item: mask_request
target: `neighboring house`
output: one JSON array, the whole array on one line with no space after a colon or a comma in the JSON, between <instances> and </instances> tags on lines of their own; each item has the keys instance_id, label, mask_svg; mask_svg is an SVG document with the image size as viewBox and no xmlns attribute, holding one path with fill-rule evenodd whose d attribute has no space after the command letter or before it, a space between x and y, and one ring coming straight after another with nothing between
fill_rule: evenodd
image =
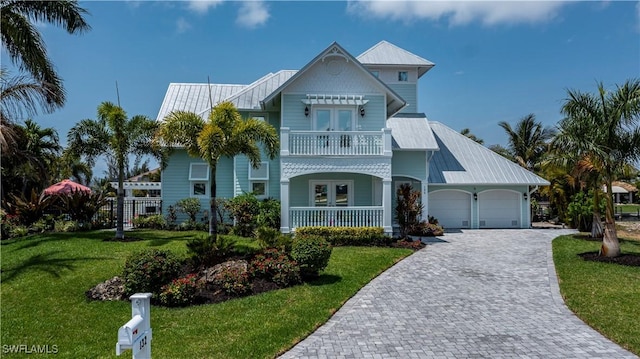
<instances>
[{"instance_id":1,"label":"neighboring house","mask_svg":"<svg viewBox=\"0 0 640 359\"><path fill-rule=\"evenodd\" d=\"M262 197L273 197L281 200L281 231L286 233L302 226L381 226L389 234L393 230L396 189L404 182L423 192L424 217L435 216L445 228L530 228L530 194L548 182L439 122L428 121L426 115L418 112L418 80L435 64L383 40L356 58L337 43L333 43L298 71L282 71L269 74L248 85L170 83L157 118L160 122L173 110L193 111L206 119L212 106L223 101L231 101L244 116L259 118L272 124L280 134L281 149L279 157L271 161L265 158L259 170L251 168L246 157L222 158L217 169L217 197L228 198L250 191ZM163 208L185 197L202 198L203 208L208 208L209 180L208 165L200 159L189 157L184 150L176 150L162 173Z\"/></svg>"}]
</instances>

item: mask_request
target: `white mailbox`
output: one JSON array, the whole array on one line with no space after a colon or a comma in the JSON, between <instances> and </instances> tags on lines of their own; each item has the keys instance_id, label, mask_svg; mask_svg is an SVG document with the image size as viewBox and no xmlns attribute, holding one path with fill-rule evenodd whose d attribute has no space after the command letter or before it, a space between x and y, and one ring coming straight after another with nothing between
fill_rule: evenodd
<instances>
[{"instance_id":1,"label":"white mailbox","mask_svg":"<svg viewBox=\"0 0 640 359\"><path fill-rule=\"evenodd\" d=\"M132 319L118 329L118 340L116 344L116 355L120 356L123 350L131 349L133 359L151 359L151 350L152 330L150 324L150 305L151 293L136 293L130 297L132 308Z\"/></svg>"}]
</instances>

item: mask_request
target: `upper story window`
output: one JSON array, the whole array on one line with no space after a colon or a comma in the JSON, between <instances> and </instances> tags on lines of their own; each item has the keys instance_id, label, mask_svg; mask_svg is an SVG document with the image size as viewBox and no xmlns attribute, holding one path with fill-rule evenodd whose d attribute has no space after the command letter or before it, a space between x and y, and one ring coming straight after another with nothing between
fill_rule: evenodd
<instances>
[{"instance_id":1,"label":"upper story window","mask_svg":"<svg viewBox=\"0 0 640 359\"><path fill-rule=\"evenodd\" d=\"M262 113L251 113L249 117L253 119L260 120L258 121L268 122L267 119L267 115Z\"/></svg>"},{"instance_id":2,"label":"upper story window","mask_svg":"<svg viewBox=\"0 0 640 359\"><path fill-rule=\"evenodd\" d=\"M379 71L371 71L371 72L375 77L379 78Z\"/></svg>"},{"instance_id":3,"label":"upper story window","mask_svg":"<svg viewBox=\"0 0 640 359\"><path fill-rule=\"evenodd\" d=\"M406 71L399 71L398 74L398 81L403 82L407 82L408 80L408 72Z\"/></svg>"}]
</instances>

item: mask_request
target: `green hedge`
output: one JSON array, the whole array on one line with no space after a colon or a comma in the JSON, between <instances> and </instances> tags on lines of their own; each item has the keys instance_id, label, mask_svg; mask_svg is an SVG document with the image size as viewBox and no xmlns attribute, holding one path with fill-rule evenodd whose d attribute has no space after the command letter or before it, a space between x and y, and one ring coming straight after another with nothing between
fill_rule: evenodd
<instances>
[{"instance_id":1,"label":"green hedge","mask_svg":"<svg viewBox=\"0 0 640 359\"><path fill-rule=\"evenodd\" d=\"M392 238L384 234L383 227L301 227L296 229L295 236L319 236L324 238L333 246L385 246L391 244Z\"/></svg>"}]
</instances>

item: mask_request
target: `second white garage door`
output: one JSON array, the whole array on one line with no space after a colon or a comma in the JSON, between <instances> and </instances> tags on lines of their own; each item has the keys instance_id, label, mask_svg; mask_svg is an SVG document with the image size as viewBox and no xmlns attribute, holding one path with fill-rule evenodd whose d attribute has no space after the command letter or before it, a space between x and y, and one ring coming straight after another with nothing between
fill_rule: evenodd
<instances>
[{"instance_id":1,"label":"second white garage door","mask_svg":"<svg viewBox=\"0 0 640 359\"><path fill-rule=\"evenodd\" d=\"M518 192L503 190L493 190L489 191L478 193L478 202L479 228L520 228L521 222L521 209L520 198L521 194Z\"/></svg>"},{"instance_id":2,"label":"second white garage door","mask_svg":"<svg viewBox=\"0 0 640 359\"><path fill-rule=\"evenodd\" d=\"M450 190L443 190L429 193L429 215L435 217L444 228L470 228L471 220L471 194L466 192Z\"/></svg>"}]
</instances>

